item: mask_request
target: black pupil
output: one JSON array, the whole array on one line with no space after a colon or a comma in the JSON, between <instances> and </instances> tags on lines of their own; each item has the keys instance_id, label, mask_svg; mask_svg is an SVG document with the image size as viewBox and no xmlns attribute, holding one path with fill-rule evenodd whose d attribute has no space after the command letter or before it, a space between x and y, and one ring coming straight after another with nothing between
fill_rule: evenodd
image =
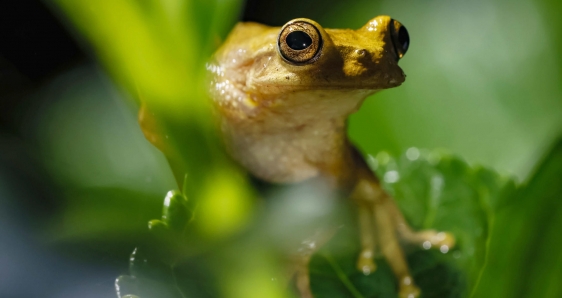
<instances>
[{"instance_id":1,"label":"black pupil","mask_svg":"<svg viewBox=\"0 0 562 298\"><path fill-rule=\"evenodd\" d=\"M403 26L401 26L398 33L398 41L399 43L402 47L403 52L406 52L408 48L409 44L409 36L407 31L405 27Z\"/></svg>"},{"instance_id":2,"label":"black pupil","mask_svg":"<svg viewBox=\"0 0 562 298\"><path fill-rule=\"evenodd\" d=\"M289 33L286 38L286 42L289 47L294 50L303 50L307 48L312 44L312 40L310 36L306 33L302 31L294 31L290 33Z\"/></svg>"}]
</instances>

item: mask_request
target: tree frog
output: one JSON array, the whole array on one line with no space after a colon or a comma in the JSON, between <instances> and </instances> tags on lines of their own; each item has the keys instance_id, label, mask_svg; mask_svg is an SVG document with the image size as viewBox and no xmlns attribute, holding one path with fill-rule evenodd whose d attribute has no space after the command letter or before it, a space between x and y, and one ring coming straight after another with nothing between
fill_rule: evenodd
<instances>
[{"instance_id":1,"label":"tree frog","mask_svg":"<svg viewBox=\"0 0 562 298\"><path fill-rule=\"evenodd\" d=\"M387 16L377 16L358 29L327 29L311 19L301 18L292 20L281 27L272 27L255 23L238 23L207 67L211 77L210 88L213 101L220 119L221 131L227 150L234 159L257 178L274 183L297 183L311 179L323 179L336 191L344 192L357 205L361 248L357 261L357 269L368 275L376 269L374 261L376 249L381 251L398 279L399 297L418 297L420 292L409 271L404 254L399 244L399 238L426 247L447 248L454 245L454 237L448 233L429 230L415 233L408 225L390 196L385 192L361 155L348 140L346 123L348 116L359 109L364 99L380 90L400 86L405 80L405 74L397 64L409 47L409 34L401 23ZM312 251L300 256L296 272L297 287L302 298L313 297L309 287L308 266ZM147 137L154 139L154 135L144 130Z\"/></svg>"}]
</instances>

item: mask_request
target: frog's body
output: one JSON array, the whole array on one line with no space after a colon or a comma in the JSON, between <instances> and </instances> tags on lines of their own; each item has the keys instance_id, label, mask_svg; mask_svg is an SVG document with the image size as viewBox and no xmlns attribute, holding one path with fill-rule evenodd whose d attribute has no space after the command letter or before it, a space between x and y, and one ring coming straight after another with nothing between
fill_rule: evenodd
<instances>
[{"instance_id":1,"label":"frog's body","mask_svg":"<svg viewBox=\"0 0 562 298\"><path fill-rule=\"evenodd\" d=\"M242 23L236 26L223 47L215 54L215 63L209 68L215 73L211 91L223 119L222 128L229 151L238 161L259 178L272 182L296 182L320 175L328 177L341 186L351 183L350 178L356 172L351 147L347 139L346 118L358 109L365 98L378 90L397 86L403 82L405 77L398 65L394 49L384 45L390 41L390 36L377 28L387 19L379 18L372 21L358 31L350 30L322 29L318 24L305 20L318 28L323 42L321 57L309 64L297 65L285 61L278 52L277 44L280 28L273 28L253 23Z\"/></svg>"},{"instance_id":2,"label":"frog's body","mask_svg":"<svg viewBox=\"0 0 562 298\"><path fill-rule=\"evenodd\" d=\"M399 280L400 296L411 298L419 296L419 291L411 277L397 239L396 234L408 241L421 244L428 241L435 247L454 245L454 238L448 234L429 231L415 233L411 231L390 197L381 189L378 181L347 138L346 123L348 115L358 110L365 98L380 90L399 86L406 78L397 63L407 50L408 40L407 31L400 23L386 16L381 16L371 20L359 30L325 29L310 19L294 19L281 28L249 23L238 24L208 66L211 77L211 93L220 118L225 144L231 156L258 178L272 183L294 183L313 178L325 179L336 190L348 194L357 204L362 249L357 263L358 269L368 274L375 270L374 257L377 244ZM297 271L297 284L302 297L312 297L309 286L307 264L313 250L300 258L300 266ZM158 136L148 125L143 127L148 139L158 145ZM319 243L328 237L318 237Z\"/></svg>"}]
</instances>

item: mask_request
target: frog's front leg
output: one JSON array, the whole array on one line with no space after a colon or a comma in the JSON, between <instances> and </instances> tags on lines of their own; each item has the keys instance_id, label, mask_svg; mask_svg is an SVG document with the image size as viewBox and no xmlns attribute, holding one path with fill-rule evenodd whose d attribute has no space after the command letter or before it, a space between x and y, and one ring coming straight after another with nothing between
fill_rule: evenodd
<instances>
[{"instance_id":1,"label":"frog's front leg","mask_svg":"<svg viewBox=\"0 0 562 298\"><path fill-rule=\"evenodd\" d=\"M395 226L395 220L392 219L393 212L389 212L388 202L390 198L386 194L380 187L374 176L370 173L361 179L355 188L352 194L352 198L359 204L359 221L362 250L359 256L357 264L359 270L366 274L371 273L375 268L373 260L375 247L375 239L377 239L378 246L386 259L399 282L399 297L415 298L419 296L420 291L414 283L409 271L404 254L399 244L396 233Z\"/></svg>"},{"instance_id":2,"label":"frog's front leg","mask_svg":"<svg viewBox=\"0 0 562 298\"><path fill-rule=\"evenodd\" d=\"M394 202L380 186L376 178L372 173L365 171L359 180L351 196L359 204L359 221L362 249L357 262L358 269L367 274L375 269L373 259L376 244L386 259L399 282L399 296L410 298L419 297L420 290L415 284L408 268L404 254L399 244L398 236L409 242L421 245L426 249L431 247L440 248L442 252L444 245L448 249L454 245L454 237L447 233L430 230L418 232L414 232L407 224L404 218Z\"/></svg>"},{"instance_id":3,"label":"frog's front leg","mask_svg":"<svg viewBox=\"0 0 562 298\"><path fill-rule=\"evenodd\" d=\"M352 199L359 204L358 216L359 222L361 243L362 249L357 262L357 268L365 274L369 274L375 270L374 260L375 244L375 239L377 239L378 246L386 259L399 282L399 297L415 298L419 296L420 291L414 283L408 269L404 254L399 244L396 234L394 221L392 218L392 213L388 213L388 208L386 205L389 198L381 188L375 178L371 173L366 173L356 186L352 194Z\"/></svg>"},{"instance_id":4,"label":"frog's front leg","mask_svg":"<svg viewBox=\"0 0 562 298\"><path fill-rule=\"evenodd\" d=\"M399 298L412 298L419 297L420 292L419 288L415 285L414 281L409 271L405 256L397 238L394 222L392 215L389 211L388 207L390 199L388 196L382 196L375 200L374 213L374 219L380 244L379 245L382 252L398 280L399 288Z\"/></svg>"},{"instance_id":5,"label":"frog's front leg","mask_svg":"<svg viewBox=\"0 0 562 298\"><path fill-rule=\"evenodd\" d=\"M357 269L361 271L366 275L370 274L376 270L376 266L374 262L374 258L376 250L376 245L375 238L376 238L373 219L373 202L361 201L361 197L365 194L354 193L353 195L358 197L356 201L358 204L358 215L361 250L357 262ZM357 188L363 190L368 190L367 188L361 187Z\"/></svg>"}]
</instances>

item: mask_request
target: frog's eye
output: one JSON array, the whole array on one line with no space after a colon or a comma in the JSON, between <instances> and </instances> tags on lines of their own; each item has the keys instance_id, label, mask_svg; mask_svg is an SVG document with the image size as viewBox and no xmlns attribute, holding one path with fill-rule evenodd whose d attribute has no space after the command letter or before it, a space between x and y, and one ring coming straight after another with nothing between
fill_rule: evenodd
<instances>
[{"instance_id":1,"label":"frog's eye","mask_svg":"<svg viewBox=\"0 0 562 298\"><path fill-rule=\"evenodd\" d=\"M393 19L391 19L390 25L390 29L392 40L396 54L398 59L401 59L405 54L408 49L410 41L408 32L405 27L399 22Z\"/></svg>"},{"instance_id":2,"label":"frog's eye","mask_svg":"<svg viewBox=\"0 0 562 298\"><path fill-rule=\"evenodd\" d=\"M317 28L313 25L304 21L295 21L287 24L282 28L278 38L278 50L283 59L294 64L305 64L314 62L319 56L320 51L322 47L322 38Z\"/></svg>"}]
</instances>

